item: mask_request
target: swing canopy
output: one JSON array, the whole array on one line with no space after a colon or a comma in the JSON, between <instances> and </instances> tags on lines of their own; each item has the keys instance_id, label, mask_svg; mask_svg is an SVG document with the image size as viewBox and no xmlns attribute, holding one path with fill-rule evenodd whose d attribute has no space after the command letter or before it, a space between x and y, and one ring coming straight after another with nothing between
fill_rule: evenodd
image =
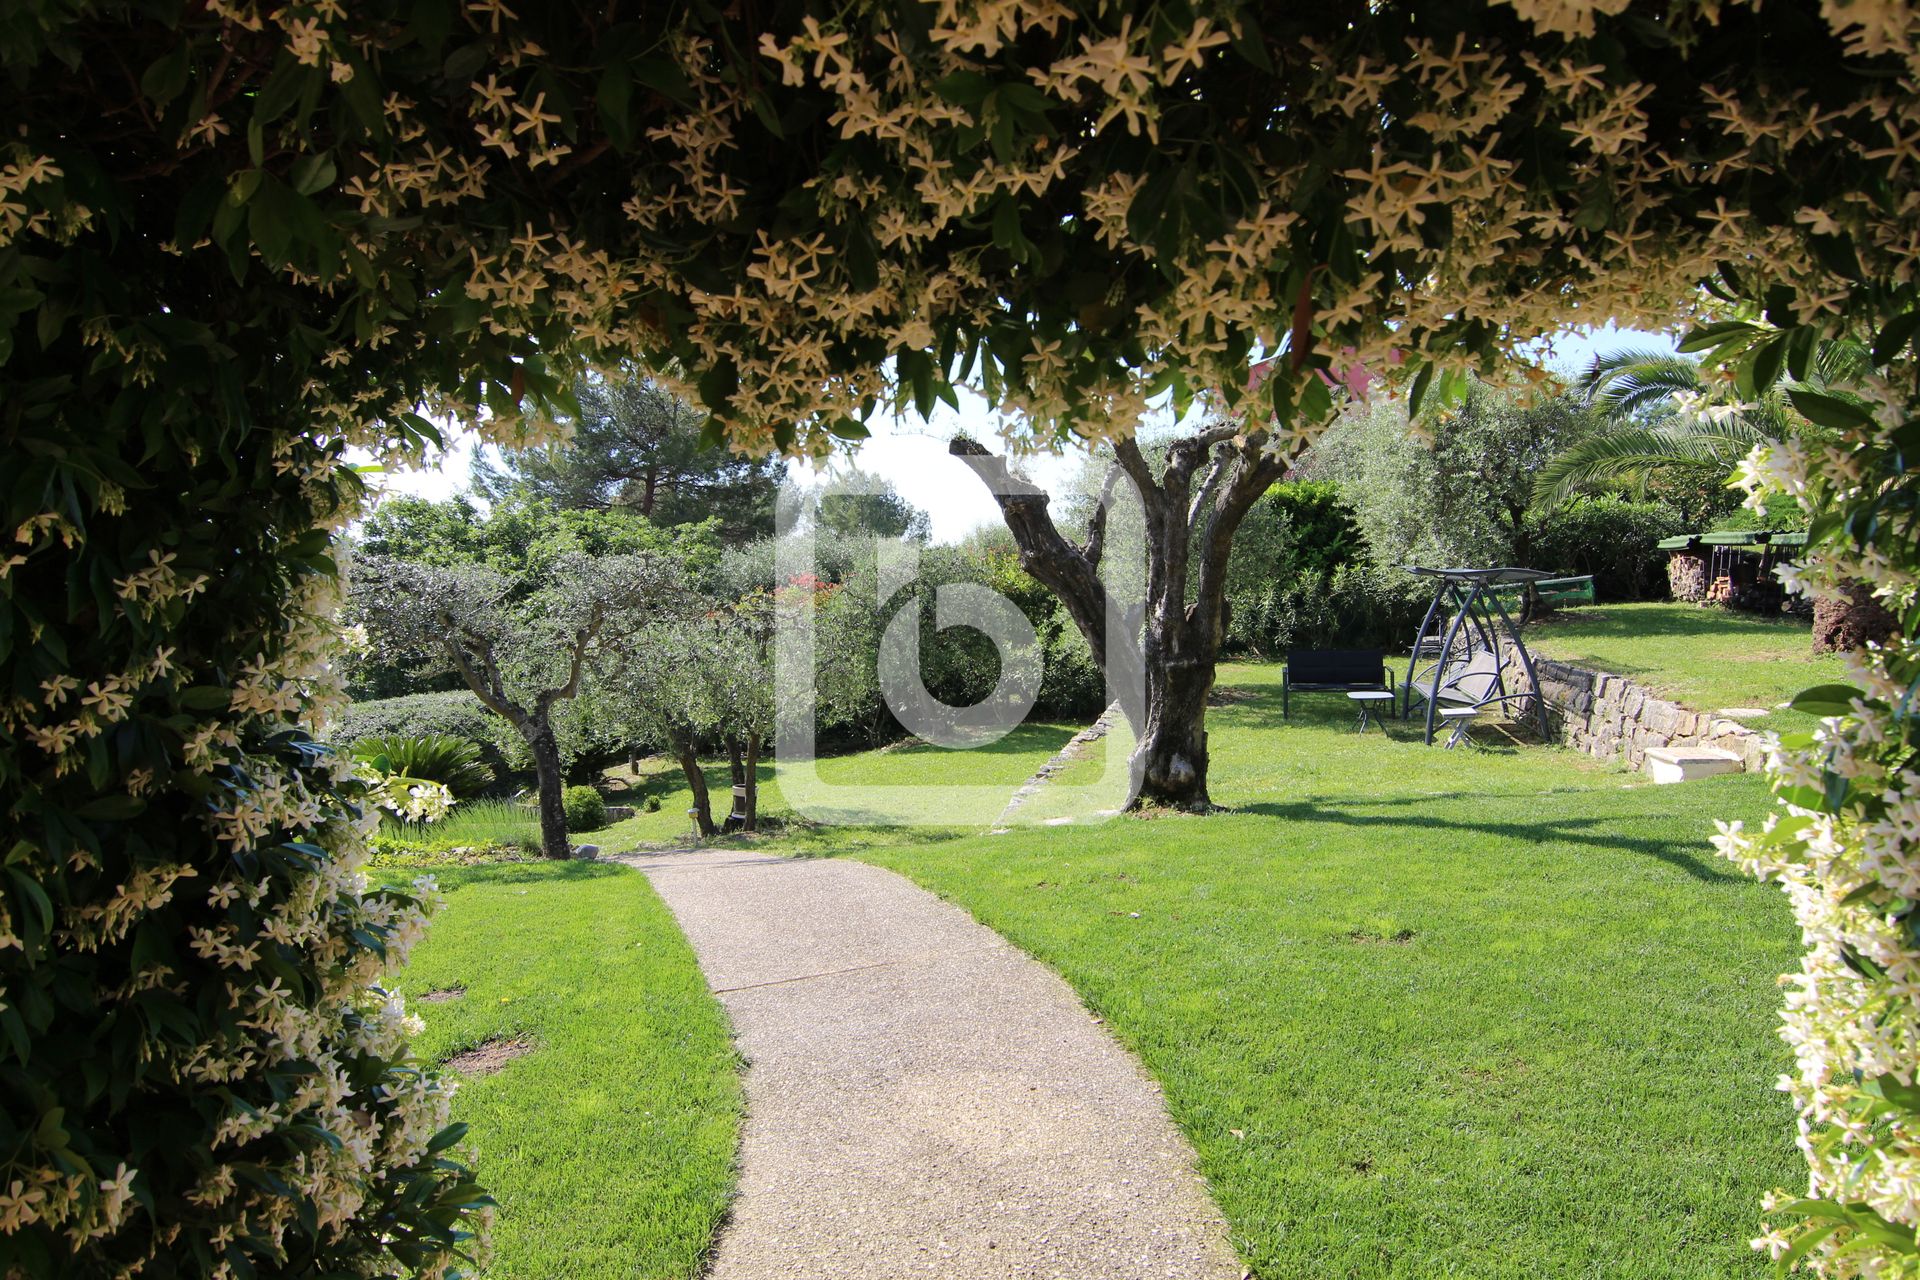
<instances>
[{"instance_id":1,"label":"swing canopy","mask_svg":"<svg viewBox=\"0 0 1920 1280\"><path fill-rule=\"evenodd\" d=\"M1498 707L1517 719L1532 713L1543 737L1549 736L1545 705L1531 658L1518 629L1494 588L1515 584L1529 584L1554 577L1547 571L1510 567L1480 568L1441 568L1406 566L1409 573L1435 580L1435 595L1412 647L1407 676L1402 689L1402 716L1410 714L1413 697L1425 700L1425 742L1432 743L1441 705L1476 709Z\"/></svg>"}]
</instances>

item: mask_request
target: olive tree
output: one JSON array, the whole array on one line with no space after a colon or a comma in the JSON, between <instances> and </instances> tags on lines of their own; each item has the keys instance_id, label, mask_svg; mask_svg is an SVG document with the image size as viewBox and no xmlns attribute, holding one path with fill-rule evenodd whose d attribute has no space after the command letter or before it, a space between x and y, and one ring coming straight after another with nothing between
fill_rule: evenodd
<instances>
[{"instance_id":1,"label":"olive tree","mask_svg":"<svg viewBox=\"0 0 1920 1280\"><path fill-rule=\"evenodd\" d=\"M354 612L377 640L431 668L452 669L489 710L503 718L523 739L534 766L543 854L552 859L570 855L563 802L564 766L554 721L558 705L578 695L588 665L616 625L678 605L678 580L664 559L642 555L593 557L574 552L560 558L541 581L533 585L476 565L444 567L382 557L362 557L354 575ZM665 678L666 672L655 669L647 678Z\"/></svg>"},{"instance_id":2,"label":"olive tree","mask_svg":"<svg viewBox=\"0 0 1920 1280\"><path fill-rule=\"evenodd\" d=\"M773 728L772 599L758 591L734 601L710 601L669 620L646 619L622 632L620 642L597 663L596 678L624 717L630 736L659 742L670 750L688 783L696 829L703 837L716 833L706 775L699 759L704 749L718 746L726 751L732 783L743 789L744 809L741 830L755 831L758 824L758 762Z\"/></svg>"},{"instance_id":3,"label":"olive tree","mask_svg":"<svg viewBox=\"0 0 1920 1280\"><path fill-rule=\"evenodd\" d=\"M1114 461L1107 488L1123 475L1140 497L1146 559L1144 600L1117 607L1102 571L1107 550L1108 494L1092 507L1084 539L1070 542L1055 525L1046 492L1009 471L1004 461L970 439L956 437L949 448L988 483L1019 548L1024 569L1058 595L1108 677L1108 687L1125 691L1122 706L1135 728L1137 745L1131 765L1133 798L1192 808L1209 806L1205 711L1225 630L1224 596L1234 535L1248 510L1286 470L1285 457L1271 449L1268 434L1230 423L1214 423L1172 441L1157 468L1132 436L1113 441Z\"/></svg>"}]
</instances>

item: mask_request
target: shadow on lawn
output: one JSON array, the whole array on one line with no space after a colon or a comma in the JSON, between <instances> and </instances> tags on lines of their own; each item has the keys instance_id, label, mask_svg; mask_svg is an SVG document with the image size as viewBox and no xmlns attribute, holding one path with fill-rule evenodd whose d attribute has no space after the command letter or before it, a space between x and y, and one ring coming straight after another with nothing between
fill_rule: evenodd
<instances>
[{"instance_id":1,"label":"shadow on lawn","mask_svg":"<svg viewBox=\"0 0 1920 1280\"><path fill-rule=\"evenodd\" d=\"M1696 879L1706 882L1745 883L1744 877L1720 868L1691 843L1591 832L1617 820L1600 818L1548 818L1527 822L1465 821L1443 818L1426 811L1417 817L1365 814L1334 801L1309 799L1287 802L1259 802L1235 807L1234 811L1273 817L1300 824L1320 823L1365 828L1397 829L1411 834L1435 829L1476 833L1530 843L1555 840L1569 844L1651 856ZM1447 801L1479 801L1488 798L1475 793L1455 793L1368 801L1357 807L1366 809L1424 807Z\"/></svg>"},{"instance_id":2,"label":"shadow on lawn","mask_svg":"<svg viewBox=\"0 0 1920 1280\"><path fill-rule=\"evenodd\" d=\"M507 885L563 881L570 882L600 879L629 873L629 869L614 864L588 861L539 859L523 861L441 866L426 864L383 870L404 870L408 876L425 873L433 875L442 891L474 885Z\"/></svg>"},{"instance_id":3,"label":"shadow on lawn","mask_svg":"<svg viewBox=\"0 0 1920 1280\"><path fill-rule=\"evenodd\" d=\"M1594 637L1629 638L1669 637L1676 638L1724 639L1731 633L1775 636L1796 632L1811 634L1811 623L1790 617L1771 618L1761 615L1740 613L1715 606L1702 606L1692 611L1632 610L1617 613L1606 609L1559 611L1528 625L1523 635L1556 638L1556 633L1575 630Z\"/></svg>"}]
</instances>

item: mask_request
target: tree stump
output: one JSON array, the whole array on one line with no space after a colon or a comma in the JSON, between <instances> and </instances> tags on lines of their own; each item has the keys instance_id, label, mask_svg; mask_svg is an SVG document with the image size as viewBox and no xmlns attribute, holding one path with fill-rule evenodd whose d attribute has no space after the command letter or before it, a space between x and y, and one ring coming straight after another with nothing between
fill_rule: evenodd
<instances>
[{"instance_id":1,"label":"tree stump","mask_svg":"<svg viewBox=\"0 0 1920 1280\"><path fill-rule=\"evenodd\" d=\"M1840 652L1862 649L1870 642L1887 640L1898 634L1898 621L1871 593L1870 589L1860 583L1850 583L1844 588L1845 596L1838 598L1821 598L1814 603L1813 644L1815 653Z\"/></svg>"}]
</instances>

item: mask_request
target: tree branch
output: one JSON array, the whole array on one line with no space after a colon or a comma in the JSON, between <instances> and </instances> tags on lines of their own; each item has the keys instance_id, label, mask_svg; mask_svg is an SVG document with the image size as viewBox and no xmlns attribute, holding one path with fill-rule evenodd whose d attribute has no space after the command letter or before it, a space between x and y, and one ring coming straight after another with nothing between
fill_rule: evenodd
<instances>
[{"instance_id":1,"label":"tree branch","mask_svg":"<svg viewBox=\"0 0 1920 1280\"><path fill-rule=\"evenodd\" d=\"M1093 561L1082 549L1073 545L1058 530L1050 515L1048 495L1029 481L1011 474L1004 460L969 438L957 437L949 442L949 453L966 463L991 491L1021 552L1021 565L1060 599L1084 637L1112 688L1124 691L1137 687L1141 659L1140 648L1131 623L1122 617L1117 631L1108 624L1115 607ZM1144 708L1129 706L1124 709L1137 724Z\"/></svg>"},{"instance_id":2,"label":"tree branch","mask_svg":"<svg viewBox=\"0 0 1920 1280\"><path fill-rule=\"evenodd\" d=\"M1095 507L1089 517L1087 539L1080 549L1082 556L1097 569L1103 559L1108 518L1108 508L1118 481L1123 472L1117 463L1108 469Z\"/></svg>"},{"instance_id":3,"label":"tree branch","mask_svg":"<svg viewBox=\"0 0 1920 1280\"><path fill-rule=\"evenodd\" d=\"M1190 541L1199 532L1199 521L1207 509L1212 496L1237 456L1232 450L1222 449L1215 453L1213 461L1199 489L1194 495L1187 513L1187 532Z\"/></svg>"},{"instance_id":4,"label":"tree branch","mask_svg":"<svg viewBox=\"0 0 1920 1280\"><path fill-rule=\"evenodd\" d=\"M471 691L490 709L518 727L530 722L530 716L507 697L489 644L469 636L463 637L457 629L450 628L444 641L444 646L456 669ZM475 644L484 665L485 674L475 670L465 645L469 641Z\"/></svg>"}]
</instances>

